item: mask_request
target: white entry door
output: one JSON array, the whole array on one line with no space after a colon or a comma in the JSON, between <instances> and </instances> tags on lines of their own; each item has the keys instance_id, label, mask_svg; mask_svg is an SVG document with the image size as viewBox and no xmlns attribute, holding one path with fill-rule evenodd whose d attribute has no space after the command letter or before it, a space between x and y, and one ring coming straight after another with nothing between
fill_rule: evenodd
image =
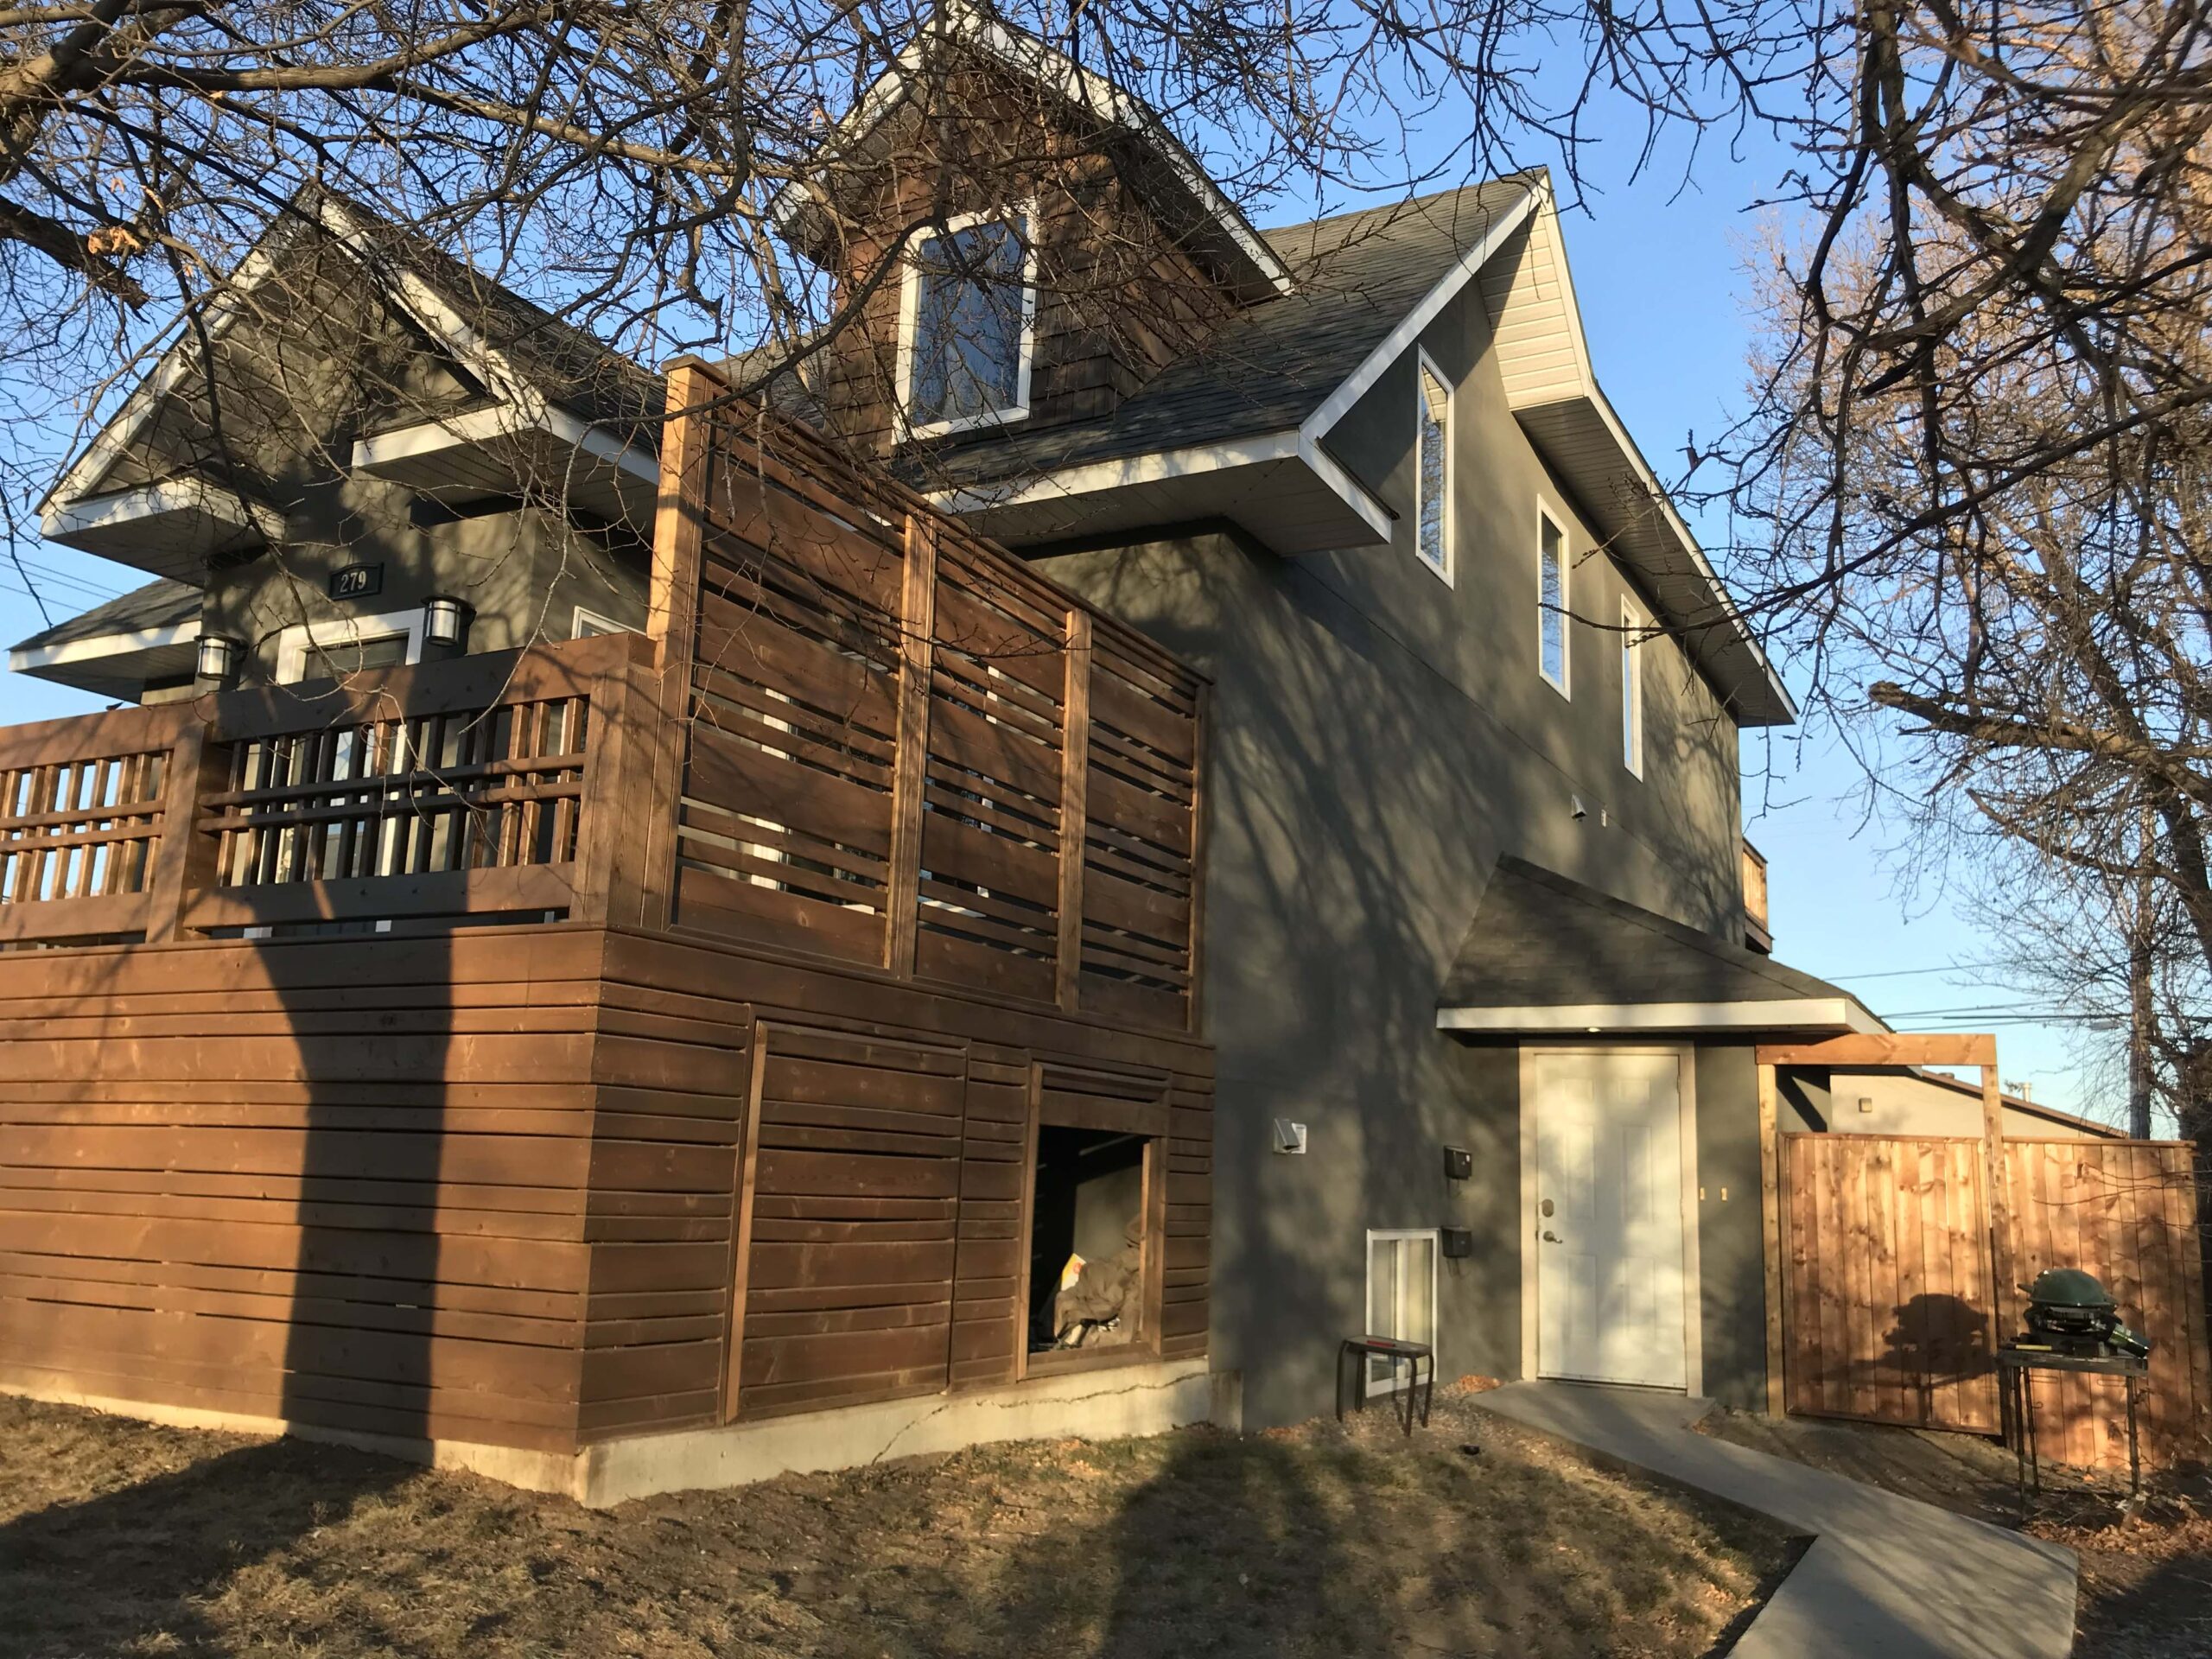
<instances>
[{"instance_id":1,"label":"white entry door","mask_svg":"<svg viewBox=\"0 0 2212 1659\"><path fill-rule=\"evenodd\" d=\"M1537 1253L1538 1372L1548 1376L1678 1388L1686 1386L1681 1116L1678 1061L1669 1055L1561 1053L1535 1055L1531 1069L1537 1155L1532 1247Z\"/></svg>"}]
</instances>

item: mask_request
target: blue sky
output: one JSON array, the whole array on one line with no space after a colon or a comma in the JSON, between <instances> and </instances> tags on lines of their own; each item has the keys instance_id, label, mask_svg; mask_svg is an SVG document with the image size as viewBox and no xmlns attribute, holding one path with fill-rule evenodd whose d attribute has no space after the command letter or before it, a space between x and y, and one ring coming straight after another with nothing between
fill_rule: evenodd
<instances>
[{"instance_id":1,"label":"blue sky","mask_svg":"<svg viewBox=\"0 0 2212 1659\"><path fill-rule=\"evenodd\" d=\"M1745 741L1747 833L1769 857L1777 955L1793 965L1846 984L1904 1029L1996 1029L2005 1080L2031 1080L2037 1098L2102 1116L2116 1115L2117 1102L2092 1097L2061 1028L2008 1019L1919 1017L1921 1012L2019 1003L2023 999L1956 969L1992 958L1998 942L1981 918L1958 912L1933 882L1934 896L1908 902L1893 880L1884 829L1861 824L1856 765L1822 734L1805 743ZM1678 153L1636 181L1624 176L1634 145L1624 132L1592 170L1602 189L1566 222L1569 252L1596 368L1613 402L1662 476L1677 470L1686 435L1721 429L1742 390L1746 337L1739 245L1752 227L1743 207L1770 188L1779 170L1777 153L1753 146L1747 159L1732 158L1724 144L1707 144L1686 188ZM140 582L137 573L52 545L26 549L33 580L56 616L73 613ZM20 676L0 673L0 721L11 722L79 712L99 706L91 698ZM0 556L0 639L11 643L43 626L22 576ZM1700 531L1716 544L1726 539L1722 528L1708 521ZM1288 206L1268 217L1300 217Z\"/></svg>"}]
</instances>

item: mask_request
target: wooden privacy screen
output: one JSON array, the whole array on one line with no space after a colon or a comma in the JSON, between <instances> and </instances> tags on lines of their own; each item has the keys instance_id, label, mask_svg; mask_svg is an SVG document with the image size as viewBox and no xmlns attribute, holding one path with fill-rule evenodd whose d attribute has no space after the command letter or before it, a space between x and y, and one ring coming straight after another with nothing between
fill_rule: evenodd
<instances>
[{"instance_id":1,"label":"wooden privacy screen","mask_svg":"<svg viewBox=\"0 0 2212 1659\"><path fill-rule=\"evenodd\" d=\"M1787 1408L1797 1412L1992 1433L1999 1427L1992 1363L1993 1319L1979 1139L1891 1139L1835 1133L1785 1135Z\"/></svg>"},{"instance_id":2,"label":"wooden privacy screen","mask_svg":"<svg viewBox=\"0 0 2212 1659\"><path fill-rule=\"evenodd\" d=\"M696 544L664 516L660 607L671 651L689 654L690 683L672 905L677 925L730 938L797 946L898 974L1170 1029L1191 1028L1196 934L1200 681L1141 635L1093 612L918 499L855 471L809 433L723 411L695 410L671 423L683 499L698 502ZM685 371L671 394L697 404L713 395L704 377Z\"/></svg>"},{"instance_id":3,"label":"wooden privacy screen","mask_svg":"<svg viewBox=\"0 0 2212 1659\"><path fill-rule=\"evenodd\" d=\"M1994 1434L1999 1425L1992 1354L1999 1338L1980 1139L1905 1139L1840 1134L1792 1134L1782 1136L1786 1400L1789 1411ZM2104 1140L2006 1141L2004 1147L2011 1196L2010 1261L2022 1282L2049 1266L2077 1266L2096 1275L2121 1304L2124 1319L2155 1344L2145 1440L2146 1458L2202 1457L2212 1404L2193 1179L2187 1146ZM2117 1384L2105 1379L2036 1376L2038 1437L2045 1455L2088 1466L2125 1466L2124 1421Z\"/></svg>"}]
</instances>

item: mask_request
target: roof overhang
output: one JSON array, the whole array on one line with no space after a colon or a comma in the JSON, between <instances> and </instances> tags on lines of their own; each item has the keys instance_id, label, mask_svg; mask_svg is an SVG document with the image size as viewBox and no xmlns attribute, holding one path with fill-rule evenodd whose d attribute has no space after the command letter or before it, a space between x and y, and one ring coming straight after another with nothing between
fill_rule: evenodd
<instances>
[{"instance_id":1,"label":"roof overhang","mask_svg":"<svg viewBox=\"0 0 2212 1659\"><path fill-rule=\"evenodd\" d=\"M415 448L425 454L440 447L430 429L451 438L480 415L486 436L518 454L531 444L550 443L555 477L572 477L601 493L597 509L611 518L640 505L648 523L658 484L658 463L651 454L556 404L417 273L376 252L374 227L341 200L317 192L308 207L315 226L356 259L368 279L457 362L497 402L493 410L452 416L367 441L372 448L385 437L395 441L381 453L396 455ZM227 294L211 308L202 331L185 330L55 483L41 505L42 531L49 538L180 580L196 577L205 548L159 563L170 538L149 528L141 512L133 529L106 504L140 492L101 493L107 476L152 423L162 402L194 370L197 340L223 338L244 314L244 298L269 280L277 265L266 236L233 274ZM266 540L281 540L283 517L199 474L189 474L154 488L192 491L189 499L223 502L214 511L248 515ZM147 545L146 557L93 543L105 532L120 547L131 541ZM632 497L640 464L650 471L644 493ZM514 487L511 483L487 486L501 493ZM181 519L175 527L181 533L194 527Z\"/></svg>"},{"instance_id":2,"label":"roof overhang","mask_svg":"<svg viewBox=\"0 0 2212 1659\"><path fill-rule=\"evenodd\" d=\"M1064 467L1022 476L1002 486L982 485L938 491L932 503L966 518L984 532L1012 546L1027 546L1213 518L1229 518L1279 552L1293 554L1367 545L1389 539L1394 514L1300 430L1289 429L1249 438Z\"/></svg>"},{"instance_id":3,"label":"roof overhang","mask_svg":"<svg viewBox=\"0 0 2212 1659\"><path fill-rule=\"evenodd\" d=\"M194 671L201 621L196 618L168 626L82 637L45 645L19 646L10 651L10 669L106 697L136 702L149 683L188 677Z\"/></svg>"},{"instance_id":4,"label":"roof overhang","mask_svg":"<svg viewBox=\"0 0 2212 1659\"><path fill-rule=\"evenodd\" d=\"M1704 671L1740 728L1791 724L1798 713L1793 700L1702 550L1595 379L1554 197L1547 180L1532 190L1529 211L1482 274L1481 285L1510 410L1537 453L1571 491L1579 507L1618 563L1638 581L1657 619Z\"/></svg>"},{"instance_id":5,"label":"roof overhang","mask_svg":"<svg viewBox=\"0 0 2212 1659\"><path fill-rule=\"evenodd\" d=\"M1438 1029L1471 1035L1644 1035L1660 1033L1876 1033L1888 1028L1853 999L1805 997L1726 1001L1439 1007Z\"/></svg>"},{"instance_id":6,"label":"roof overhang","mask_svg":"<svg viewBox=\"0 0 2212 1659\"><path fill-rule=\"evenodd\" d=\"M549 495L607 518L650 524L658 489L659 463L653 453L539 400L531 408L505 403L365 435L356 440L351 461L354 471L401 484L441 500L455 501L499 494Z\"/></svg>"},{"instance_id":7,"label":"roof overhang","mask_svg":"<svg viewBox=\"0 0 2212 1659\"><path fill-rule=\"evenodd\" d=\"M204 579L209 558L282 540L283 517L267 506L250 501L200 474L182 474L137 487L79 497L49 497L41 514L41 534L51 540L162 576L197 585Z\"/></svg>"},{"instance_id":8,"label":"roof overhang","mask_svg":"<svg viewBox=\"0 0 2212 1659\"><path fill-rule=\"evenodd\" d=\"M1044 87L1105 128L1126 132L1143 164L1123 169L1187 248L1227 274L1230 290L1247 302L1292 291L1288 268L1157 116L1108 78L1093 73L1037 37L1006 26L969 0L950 0L923 35L909 45L838 124L828 148L844 158L865 153L872 136L922 82L927 54L956 44L1023 80ZM777 192L767 206L770 222L811 258L823 259L834 241L817 187L810 181L793 180Z\"/></svg>"}]
</instances>

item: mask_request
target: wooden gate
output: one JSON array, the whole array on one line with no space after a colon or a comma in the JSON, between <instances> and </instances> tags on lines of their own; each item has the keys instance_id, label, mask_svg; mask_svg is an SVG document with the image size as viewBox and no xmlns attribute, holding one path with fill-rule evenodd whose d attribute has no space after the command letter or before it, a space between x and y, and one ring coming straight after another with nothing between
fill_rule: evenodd
<instances>
[{"instance_id":1,"label":"wooden gate","mask_svg":"<svg viewBox=\"0 0 2212 1659\"><path fill-rule=\"evenodd\" d=\"M1981 1139L1791 1134L1780 1136L1784 1397L1789 1412L1994 1434L1999 1427L1992 1355L2001 1330L2010 1335L2020 1299L1999 1296L1990 1255L1994 1243L2019 1282L2050 1266L2077 1266L2096 1275L2120 1303L2124 1319L2156 1344L2144 1442L2153 1460L2198 1454L2212 1392L2190 1147L2182 1144L2097 1140L2005 1141L2003 1236L1993 1239ZM2125 1464L2123 1399L2113 1380L2043 1376L2037 1379L2038 1439L2047 1457L2089 1467Z\"/></svg>"},{"instance_id":2,"label":"wooden gate","mask_svg":"<svg viewBox=\"0 0 2212 1659\"><path fill-rule=\"evenodd\" d=\"M1835 1134L1784 1135L1786 1401L1789 1411L1990 1433L1999 1426L1992 1361L1995 1330L1979 1138L1900 1139Z\"/></svg>"}]
</instances>

